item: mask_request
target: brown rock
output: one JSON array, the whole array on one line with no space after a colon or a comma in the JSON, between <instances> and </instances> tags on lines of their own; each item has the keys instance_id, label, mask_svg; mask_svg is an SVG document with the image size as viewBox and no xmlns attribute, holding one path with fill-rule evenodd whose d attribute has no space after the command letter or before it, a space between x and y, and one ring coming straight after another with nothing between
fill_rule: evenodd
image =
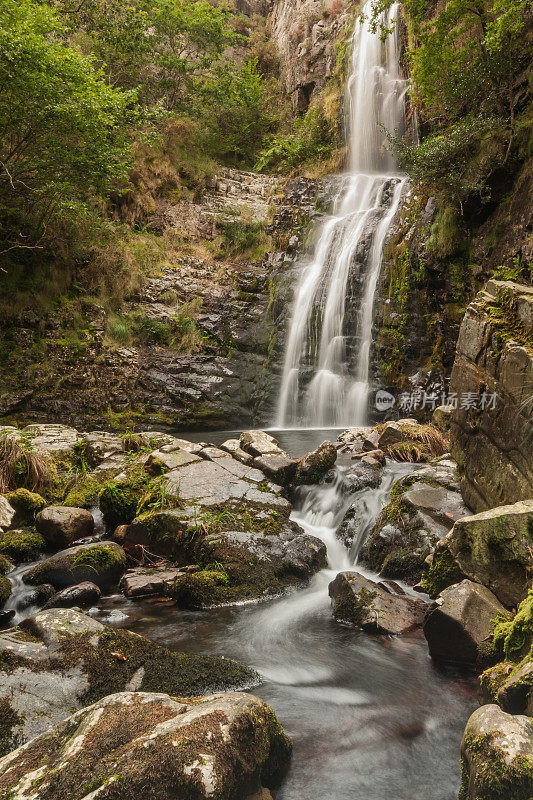
<instances>
[{"instance_id":1,"label":"brown rock","mask_svg":"<svg viewBox=\"0 0 533 800\"><path fill-rule=\"evenodd\" d=\"M86 509L61 506L48 506L36 516L35 525L38 531L49 544L56 547L65 547L75 541L92 535L94 531L94 521L90 512Z\"/></svg>"}]
</instances>

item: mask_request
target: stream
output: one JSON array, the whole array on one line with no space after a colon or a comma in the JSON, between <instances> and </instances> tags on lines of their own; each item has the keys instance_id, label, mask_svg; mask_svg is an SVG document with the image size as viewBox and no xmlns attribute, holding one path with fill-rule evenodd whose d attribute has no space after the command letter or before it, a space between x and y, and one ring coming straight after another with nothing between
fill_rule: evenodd
<instances>
[{"instance_id":1,"label":"stream","mask_svg":"<svg viewBox=\"0 0 533 800\"><path fill-rule=\"evenodd\" d=\"M474 680L450 668L443 672L432 663L422 634L397 638L375 637L337 624L332 616L327 586L339 571L352 567L357 557L357 544L349 552L334 534L348 507L357 496L364 509L362 528L367 532L387 499L392 483L413 466L388 462L381 486L350 495L342 493L342 466L331 483L311 487L297 498L292 516L307 532L322 539L328 548L328 567L315 576L307 587L262 603L191 612L148 602L132 602L119 595L108 598L93 612L106 624L127 628L175 649L233 657L257 669L264 681L253 692L271 704L295 746L291 769L276 795L276 800L456 800L459 786L459 747L466 720L476 705ZM316 446L328 431L310 430L275 434L293 456ZM214 439L212 432L202 436Z\"/></svg>"}]
</instances>

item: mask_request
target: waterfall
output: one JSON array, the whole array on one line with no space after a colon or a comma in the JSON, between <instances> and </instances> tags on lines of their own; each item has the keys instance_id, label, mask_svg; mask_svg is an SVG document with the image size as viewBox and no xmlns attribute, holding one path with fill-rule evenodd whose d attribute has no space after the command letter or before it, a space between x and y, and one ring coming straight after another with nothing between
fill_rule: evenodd
<instances>
[{"instance_id":1,"label":"waterfall","mask_svg":"<svg viewBox=\"0 0 533 800\"><path fill-rule=\"evenodd\" d=\"M399 64L398 3L381 14L376 32L372 31L370 23L372 3L368 0L354 29L350 73L346 93L349 157L349 170L334 201L332 215L326 218L317 233L314 252L303 266L301 278L295 294L284 360L277 420L279 427L298 426L344 426L360 424L365 421L369 387L368 383L374 298L387 234L398 210L406 178L398 172L394 157L387 145L386 131L395 134L401 133L404 127L406 82L400 76ZM380 31L393 29L383 43ZM358 300L352 304L350 293L357 294Z\"/></svg>"}]
</instances>

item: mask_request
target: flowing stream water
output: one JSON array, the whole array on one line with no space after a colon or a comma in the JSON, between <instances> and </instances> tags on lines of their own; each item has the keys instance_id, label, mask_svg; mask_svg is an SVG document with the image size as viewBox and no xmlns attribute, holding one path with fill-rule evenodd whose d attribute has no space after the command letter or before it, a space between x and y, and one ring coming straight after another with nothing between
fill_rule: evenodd
<instances>
[{"instance_id":1,"label":"flowing stream water","mask_svg":"<svg viewBox=\"0 0 533 800\"><path fill-rule=\"evenodd\" d=\"M313 254L303 266L301 278L296 290L288 333L282 376L277 423L280 428L304 424L317 426L362 424L366 417L369 387L369 368L374 297L382 260L384 243L398 210L406 180L398 171L394 157L387 145L386 131L399 135L404 127L406 83L401 77L399 64L398 3L381 14L375 31L371 24L372 0L365 4L354 31L350 75L345 96L349 134L349 169L334 200L332 214L323 223L317 235ZM392 30L383 43L381 31ZM347 306L355 307L355 316L347 312ZM358 299L350 297L350 285Z\"/></svg>"},{"instance_id":2,"label":"flowing stream water","mask_svg":"<svg viewBox=\"0 0 533 800\"><path fill-rule=\"evenodd\" d=\"M291 770L276 795L276 800L456 800L459 783L459 745L466 720L475 706L473 683L465 676L435 669L421 634L397 638L375 637L341 626L333 620L327 586L340 570L353 568L362 541L388 497L392 483L412 466L388 463L380 488L350 493L344 479L349 467L337 468L330 482L306 488L296 500L293 517L308 533L321 539L328 548L328 566L314 577L308 587L263 603L191 612L146 603L133 603L118 595L96 612L103 622L137 631L160 643L186 651L211 653L234 657L256 668L264 682L253 691L271 704L295 746ZM339 524L354 499L361 508L360 535L349 552L335 534ZM295 436L299 449L307 438L307 451L317 443L316 431Z\"/></svg>"}]
</instances>

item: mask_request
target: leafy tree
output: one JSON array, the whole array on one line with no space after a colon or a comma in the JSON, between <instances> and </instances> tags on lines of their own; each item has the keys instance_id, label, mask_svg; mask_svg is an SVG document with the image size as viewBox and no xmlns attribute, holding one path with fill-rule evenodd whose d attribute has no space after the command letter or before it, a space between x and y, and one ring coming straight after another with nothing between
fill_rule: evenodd
<instances>
[{"instance_id":1,"label":"leafy tree","mask_svg":"<svg viewBox=\"0 0 533 800\"><path fill-rule=\"evenodd\" d=\"M88 195L101 196L112 183L125 178L130 161L130 127L140 122L135 90L123 91L109 86L91 58L64 41L64 26L58 14L49 7L29 0L3 0L0 10L0 109L0 232L3 240L0 251L34 247L38 244L51 220L60 210L67 214L79 213L80 204L86 206Z\"/></svg>"}]
</instances>

